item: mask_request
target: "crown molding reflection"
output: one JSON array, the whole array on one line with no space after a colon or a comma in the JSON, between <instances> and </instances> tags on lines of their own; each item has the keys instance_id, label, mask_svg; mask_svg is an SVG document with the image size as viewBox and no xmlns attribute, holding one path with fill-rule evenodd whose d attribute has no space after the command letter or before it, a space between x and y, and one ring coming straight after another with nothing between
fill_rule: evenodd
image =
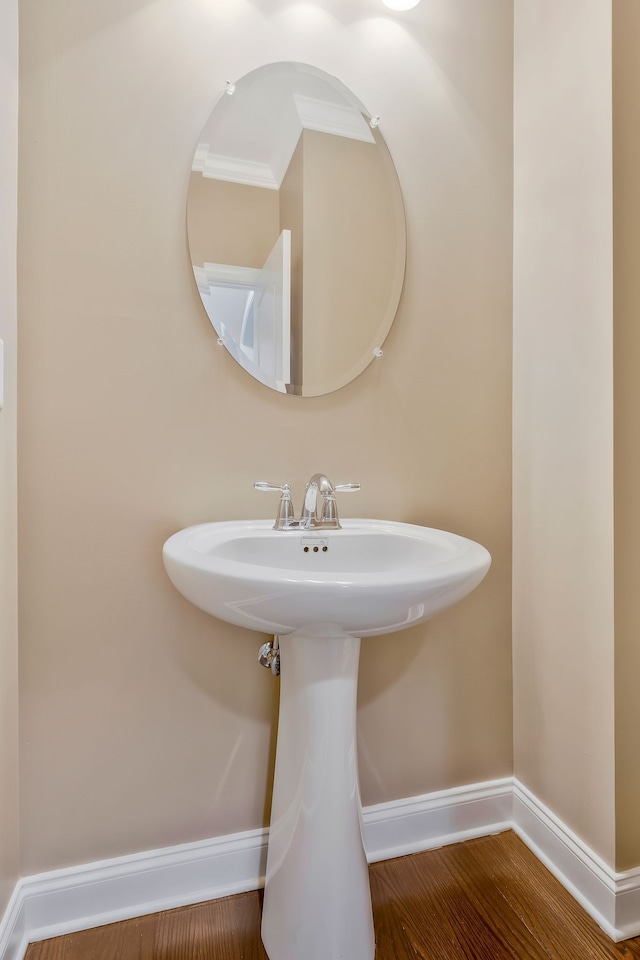
<instances>
[{"instance_id":1,"label":"crown molding reflection","mask_svg":"<svg viewBox=\"0 0 640 960\"><path fill-rule=\"evenodd\" d=\"M200 172L206 178L216 179L271 189L278 190L280 185L269 165L255 161L208 153L208 144L199 144L197 148L192 166L193 172Z\"/></svg>"}]
</instances>

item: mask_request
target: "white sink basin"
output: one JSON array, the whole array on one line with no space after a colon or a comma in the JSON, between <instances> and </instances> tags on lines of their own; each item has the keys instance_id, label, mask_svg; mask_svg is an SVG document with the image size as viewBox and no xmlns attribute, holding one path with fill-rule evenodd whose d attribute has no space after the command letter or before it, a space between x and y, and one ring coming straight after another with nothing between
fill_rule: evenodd
<instances>
[{"instance_id":1,"label":"white sink basin","mask_svg":"<svg viewBox=\"0 0 640 960\"><path fill-rule=\"evenodd\" d=\"M197 607L224 621L279 636L281 682L277 745L261 936L270 960L374 960L375 946L367 865L363 842L357 759L356 708L360 638L396 631L425 620L464 597L482 580L490 566L490 554L477 543L444 531L396 522L358 519L342 521L343 529L273 530L271 521L244 521L201 524L176 533L164 544L164 565L175 587Z\"/></svg>"},{"instance_id":2,"label":"white sink basin","mask_svg":"<svg viewBox=\"0 0 640 960\"><path fill-rule=\"evenodd\" d=\"M343 530L275 531L267 520L208 523L188 528L172 536L164 546L164 565L175 587L192 603L217 618L261 632L283 635L321 623L361 637L394 632L424 620L467 595L482 580L490 566L490 555L481 545L455 534L415 525L368 519L342 520Z\"/></svg>"}]
</instances>

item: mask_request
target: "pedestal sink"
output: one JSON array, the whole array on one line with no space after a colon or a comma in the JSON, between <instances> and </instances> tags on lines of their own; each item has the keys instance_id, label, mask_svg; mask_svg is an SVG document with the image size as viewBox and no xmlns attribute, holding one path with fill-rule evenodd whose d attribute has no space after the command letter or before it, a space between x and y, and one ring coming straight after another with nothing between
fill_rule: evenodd
<instances>
[{"instance_id":1,"label":"pedestal sink","mask_svg":"<svg viewBox=\"0 0 640 960\"><path fill-rule=\"evenodd\" d=\"M269 520L208 523L181 530L164 544L165 569L176 588L192 603L217 618L279 638L281 678L279 723L261 938L271 960L372 960L375 948L367 865L363 844L356 746L356 699L360 638L395 632L421 622L461 599L480 583L490 567L490 554L476 542L447 532L404 523L357 519L342 521L342 530L274 530Z\"/></svg>"}]
</instances>

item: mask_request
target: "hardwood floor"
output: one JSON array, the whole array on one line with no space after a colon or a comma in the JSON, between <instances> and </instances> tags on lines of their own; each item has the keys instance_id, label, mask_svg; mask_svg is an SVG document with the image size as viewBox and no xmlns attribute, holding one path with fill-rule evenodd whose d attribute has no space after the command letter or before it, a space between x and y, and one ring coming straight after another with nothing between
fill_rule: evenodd
<instances>
[{"instance_id":1,"label":"hardwood floor","mask_svg":"<svg viewBox=\"0 0 640 960\"><path fill-rule=\"evenodd\" d=\"M509 832L373 865L370 870L377 944L376 960L640 960L640 938L615 945L513 833ZM253 892L110 925L30 945L25 960L267 960L259 937L261 893Z\"/></svg>"}]
</instances>

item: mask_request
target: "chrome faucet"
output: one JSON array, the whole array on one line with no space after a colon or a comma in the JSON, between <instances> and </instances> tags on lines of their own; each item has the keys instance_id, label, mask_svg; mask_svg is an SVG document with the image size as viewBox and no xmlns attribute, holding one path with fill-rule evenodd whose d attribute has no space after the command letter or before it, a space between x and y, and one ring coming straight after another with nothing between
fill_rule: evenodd
<instances>
[{"instance_id":1,"label":"chrome faucet","mask_svg":"<svg viewBox=\"0 0 640 960\"><path fill-rule=\"evenodd\" d=\"M322 519L338 519L335 510L335 487L324 474L315 473L306 485L304 500L300 522L301 526L312 526L318 524L318 494L324 498ZM327 515L324 514L328 506Z\"/></svg>"},{"instance_id":2,"label":"chrome faucet","mask_svg":"<svg viewBox=\"0 0 640 960\"><path fill-rule=\"evenodd\" d=\"M263 481L256 481L253 488L263 491L277 491L281 493L274 529L279 530L342 529L339 521L335 496L336 492L352 492L360 490L360 483L351 483L335 485L323 474L315 473L306 485L303 508L299 519L295 519L290 486L286 484L279 485ZM321 516L318 515L318 496L323 499Z\"/></svg>"}]
</instances>

